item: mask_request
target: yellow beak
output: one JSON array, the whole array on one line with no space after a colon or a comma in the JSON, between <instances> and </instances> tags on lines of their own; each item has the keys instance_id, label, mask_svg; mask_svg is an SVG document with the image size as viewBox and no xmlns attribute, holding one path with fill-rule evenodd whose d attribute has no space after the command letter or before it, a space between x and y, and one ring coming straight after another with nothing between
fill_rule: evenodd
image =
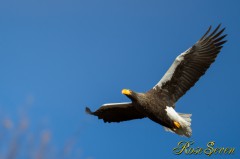
<instances>
[{"instance_id":1,"label":"yellow beak","mask_svg":"<svg viewBox=\"0 0 240 159\"><path fill-rule=\"evenodd\" d=\"M127 89L123 89L122 92L122 94L127 95L131 95L132 91Z\"/></svg>"}]
</instances>

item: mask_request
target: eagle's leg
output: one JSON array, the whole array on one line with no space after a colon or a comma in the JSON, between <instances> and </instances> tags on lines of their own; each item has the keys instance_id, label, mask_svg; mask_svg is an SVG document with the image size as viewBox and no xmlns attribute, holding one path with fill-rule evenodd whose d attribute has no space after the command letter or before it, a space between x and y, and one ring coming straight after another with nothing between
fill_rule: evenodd
<instances>
[{"instance_id":1,"label":"eagle's leg","mask_svg":"<svg viewBox=\"0 0 240 159\"><path fill-rule=\"evenodd\" d=\"M175 121L173 122L176 129L177 127L179 129L181 126L179 122Z\"/></svg>"}]
</instances>

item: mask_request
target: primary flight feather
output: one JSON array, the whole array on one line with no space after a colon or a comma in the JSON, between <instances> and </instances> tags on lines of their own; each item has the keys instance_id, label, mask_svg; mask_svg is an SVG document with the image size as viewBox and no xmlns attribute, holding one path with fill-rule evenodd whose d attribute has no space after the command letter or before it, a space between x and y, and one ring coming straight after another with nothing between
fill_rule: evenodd
<instances>
[{"instance_id":1,"label":"primary flight feather","mask_svg":"<svg viewBox=\"0 0 240 159\"><path fill-rule=\"evenodd\" d=\"M118 122L130 120L135 119L139 119L147 117L153 121L163 126L165 130L173 132L179 135L189 137L192 135L191 124L191 114L187 114L179 113L175 111L175 104L199 79L206 71L215 60L218 54L222 50L223 44L227 41L223 39L227 36L222 34L226 28L220 29L221 25L218 25L211 33L211 25L205 34L191 47L187 50L178 56L165 74L159 82L151 89L145 93L138 93L128 89L123 89L122 94L126 95L133 102L117 103L111 103L102 105L99 109L93 112L86 106L86 112L93 115L98 116L99 119L103 119L105 123L106 122Z\"/></svg>"}]
</instances>

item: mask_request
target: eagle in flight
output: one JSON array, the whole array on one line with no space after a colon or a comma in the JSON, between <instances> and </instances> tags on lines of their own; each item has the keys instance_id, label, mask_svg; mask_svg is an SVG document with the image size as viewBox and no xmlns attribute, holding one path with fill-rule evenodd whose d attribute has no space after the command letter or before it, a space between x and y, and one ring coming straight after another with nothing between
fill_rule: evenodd
<instances>
[{"instance_id":1,"label":"eagle in flight","mask_svg":"<svg viewBox=\"0 0 240 159\"><path fill-rule=\"evenodd\" d=\"M135 92L129 89L123 89L122 94L126 95L132 102L116 103L110 103L102 105L99 109L93 112L87 106L85 111L89 114L97 116L105 122L119 122L136 119L141 119L147 117L153 121L163 126L165 130L173 132L179 135L189 137L192 135L191 124L191 114L187 114L179 113L175 111L175 104L199 79L206 71L215 60L218 54L221 50L226 40L222 40L227 36L222 34L226 28L220 29L221 25L219 25L211 32L211 25L205 34L191 47L184 52L177 56L175 60L160 81L151 89L145 93L141 93Z\"/></svg>"}]
</instances>

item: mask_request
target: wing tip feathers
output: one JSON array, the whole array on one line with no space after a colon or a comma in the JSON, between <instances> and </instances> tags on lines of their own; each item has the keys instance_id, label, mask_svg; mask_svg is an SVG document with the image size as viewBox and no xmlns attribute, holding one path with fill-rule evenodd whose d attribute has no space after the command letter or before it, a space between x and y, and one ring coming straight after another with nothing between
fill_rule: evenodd
<instances>
[{"instance_id":1,"label":"wing tip feathers","mask_svg":"<svg viewBox=\"0 0 240 159\"><path fill-rule=\"evenodd\" d=\"M89 114L94 115L94 114L89 107L86 107L85 110L86 113Z\"/></svg>"},{"instance_id":2,"label":"wing tip feathers","mask_svg":"<svg viewBox=\"0 0 240 159\"><path fill-rule=\"evenodd\" d=\"M222 24L221 22L220 24L218 24L216 28L211 32L212 28L211 24L208 28L208 29L205 34L201 37L199 41L201 41L208 38L212 37L214 39L218 37L223 33L226 28L225 27L223 28L219 31L218 31L220 27L221 29ZM223 38L224 38L228 35L226 33Z\"/></svg>"}]
</instances>

